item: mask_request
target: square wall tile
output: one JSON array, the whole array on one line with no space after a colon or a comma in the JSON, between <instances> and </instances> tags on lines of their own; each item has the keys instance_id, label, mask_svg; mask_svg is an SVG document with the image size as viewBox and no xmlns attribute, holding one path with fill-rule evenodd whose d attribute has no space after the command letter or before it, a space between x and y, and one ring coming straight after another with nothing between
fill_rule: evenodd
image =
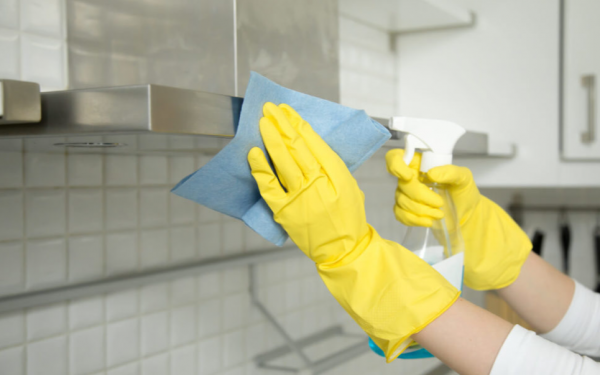
<instances>
[{"instance_id":1,"label":"square wall tile","mask_svg":"<svg viewBox=\"0 0 600 375\"><path fill-rule=\"evenodd\" d=\"M239 366L225 371L222 375L245 375L245 366Z\"/></svg>"},{"instance_id":2,"label":"square wall tile","mask_svg":"<svg viewBox=\"0 0 600 375\"><path fill-rule=\"evenodd\" d=\"M62 336L29 344L27 347L27 365L28 375L63 375L67 373L67 341L66 337Z\"/></svg>"},{"instance_id":3,"label":"square wall tile","mask_svg":"<svg viewBox=\"0 0 600 375\"><path fill-rule=\"evenodd\" d=\"M245 329L246 352L247 358L252 358L261 353L265 350L265 328L264 323L260 323L249 327Z\"/></svg>"},{"instance_id":4,"label":"square wall tile","mask_svg":"<svg viewBox=\"0 0 600 375\"><path fill-rule=\"evenodd\" d=\"M79 237L69 237L69 281L76 281L96 279L102 277L104 273L104 261L103 240L103 236L83 236Z\"/></svg>"},{"instance_id":5,"label":"square wall tile","mask_svg":"<svg viewBox=\"0 0 600 375\"><path fill-rule=\"evenodd\" d=\"M106 273L110 275L129 272L136 269L138 264L138 255L137 232L125 232L123 233L114 233L106 235Z\"/></svg>"},{"instance_id":6,"label":"square wall tile","mask_svg":"<svg viewBox=\"0 0 600 375\"><path fill-rule=\"evenodd\" d=\"M63 155L62 161L64 165L66 162L65 155L66 157L66 152L64 146L56 146L57 143L62 143L66 142L66 137L35 137L31 138L23 138L23 148L27 153L41 155L40 157L54 155Z\"/></svg>"},{"instance_id":7,"label":"square wall tile","mask_svg":"<svg viewBox=\"0 0 600 375\"><path fill-rule=\"evenodd\" d=\"M8 313L0 314L0 332L3 332L0 336L0 349L23 343L25 338L25 324L24 313L19 312L17 313Z\"/></svg>"},{"instance_id":8,"label":"square wall tile","mask_svg":"<svg viewBox=\"0 0 600 375\"><path fill-rule=\"evenodd\" d=\"M196 246L195 242L196 236L195 230L193 226L187 227L175 227L170 229L170 238L171 260L174 262L179 262L195 258L196 254Z\"/></svg>"},{"instance_id":9,"label":"square wall tile","mask_svg":"<svg viewBox=\"0 0 600 375\"><path fill-rule=\"evenodd\" d=\"M269 309L271 309L273 313L277 314L285 311L285 284L274 284L266 287L266 303Z\"/></svg>"},{"instance_id":10,"label":"square wall tile","mask_svg":"<svg viewBox=\"0 0 600 375\"><path fill-rule=\"evenodd\" d=\"M26 193L26 224L27 236L30 238L35 237L58 236L64 235L66 231L66 198L64 190L31 190Z\"/></svg>"},{"instance_id":11,"label":"square wall tile","mask_svg":"<svg viewBox=\"0 0 600 375\"><path fill-rule=\"evenodd\" d=\"M244 325L249 307L249 300L248 295L244 293L228 296L223 299L223 330L230 330L240 328Z\"/></svg>"},{"instance_id":12,"label":"square wall tile","mask_svg":"<svg viewBox=\"0 0 600 375\"><path fill-rule=\"evenodd\" d=\"M3 207L0 211L0 241L14 240L18 240L22 239L24 233L23 202L23 193L19 190L2 190L0 193L0 207Z\"/></svg>"},{"instance_id":13,"label":"square wall tile","mask_svg":"<svg viewBox=\"0 0 600 375\"><path fill-rule=\"evenodd\" d=\"M70 301L69 306L69 328L72 330L76 330L100 324L104 322L104 301L103 297L92 297L90 298L79 299Z\"/></svg>"},{"instance_id":14,"label":"square wall tile","mask_svg":"<svg viewBox=\"0 0 600 375\"><path fill-rule=\"evenodd\" d=\"M195 171L195 165L194 156L182 155L184 156L171 156L169 159L169 171L170 183L175 184L179 182L184 178Z\"/></svg>"},{"instance_id":15,"label":"square wall tile","mask_svg":"<svg viewBox=\"0 0 600 375\"><path fill-rule=\"evenodd\" d=\"M268 249L274 247L275 245L271 243L262 237L249 227L245 226L244 229L244 243L246 251L259 251Z\"/></svg>"},{"instance_id":16,"label":"square wall tile","mask_svg":"<svg viewBox=\"0 0 600 375\"><path fill-rule=\"evenodd\" d=\"M146 358L142 361L142 375L161 375L168 374L169 369L168 366L168 354L161 354L152 357Z\"/></svg>"},{"instance_id":17,"label":"square wall tile","mask_svg":"<svg viewBox=\"0 0 600 375\"><path fill-rule=\"evenodd\" d=\"M0 374L25 375L25 370L23 365L24 351L24 347L18 347L0 351Z\"/></svg>"},{"instance_id":18,"label":"square wall tile","mask_svg":"<svg viewBox=\"0 0 600 375\"><path fill-rule=\"evenodd\" d=\"M64 239L52 239L46 240L29 241L27 244L27 286L30 288L38 288L60 284L66 281L67 266L66 247Z\"/></svg>"},{"instance_id":19,"label":"square wall tile","mask_svg":"<svg viewBox=\"0 0 600 375\"><path fill-rule=\"evenodd\" d=\"M71 186L97 186L102 185L102 164L103 156L99 154L89 154L77 153L68 155L68 184Z\"/></svg>"},{"instance_id":20,"label":"square wall tile","mask_svg":"<svg viewBox=\"0 0 600 375\"><path fill-rule=\"evenodd\" d=\"M0 295L5 295L19 292L24 290L25 286L24 269L24 248L22 242L9 242L5 243L0 243Z\"/></svg>"},{"instance_id":21,"label":"square wall tile","mask_svg":"<svg viewBox=\"0 0 600 375\"><path fill-rule=\"evenodd\" d=\"M216 297L220 295L221 291L221 280L219 272L213 272L200 275L197 279L197 287L198 299L202 300Z\"/></svg>"},{"instance_id":22,"label":"square wall tile","mask_svg":"<svg viewBox=\"0 0 600 375\"><path fill-rule=\"evenodd\" d=\"M27 325L27 339L30 341L36 340L63 333L67 331L67 311L65 303L55 304L56 305L45 306L28 310L26 315Z\"/></svg>"},{"instance_id":23,"label":"square wall tile","mask_svg":"<svg viewBox=\"0 0 600 375\"><path fill-rule=\"evenodd\" d=\"M190 303L195 301L196 295L196 285L194 277L185 277L171 282L171 304L174 306Z\"/></svg>"},{"instance_id":24,"label":"square wall tile","mask_svg":"<svg viewBox=\"0 0 600 375\"><path fill-rule=\"evenodd\" d=\"M105 155L105 162L106 184L109 186L133 186L137 185L138 174L137 170L138 162L138 157L135 155Z\"/></svg>"},{"instance_id":25,"label":"square wall tile","mask_svg":"<svg viewBox=\"0 0 600 375\"><path fill-rule=\"evenodd\" d=\"M217 223L212 224L201 224L198 228L198 236L197 243L199 255L202 258L209 258L219 256L221 253L221 225Z\"/></svg>"},{"instance_id":26,"label":"square wall tile","mask_svg":"<svg viewBox=\"0 0 600 375\"><path fill-rule=\"evenodd\" d=\"M60 38L63 36L63 16L62 1L58 0L21 0L21 6L20 11L21 17L21 30L42 35Z\"/></svg>"},{"instance_id":27,"label":"square wall tile","mask_svg":"<svg viewBox=\"0 0 600 375\"><path fill-rule=\"evenodd\" d=\"M298 280L293 280L285 284L286 291L285 294L285 307L286 311L290 311L294 310L298 308L302 305L302 298L301 300L302 292L302 283Z\"/></svg>"},{"instance_id":28,"label":"square wall tile","mask_svg":"<svg viewBox=\"0 0 600 375\"><path fill-rule=\"evenodd\" d=\"M107 366L111 367L131 361L135 360L139 355L139 335L138 320L134 318L109 324L106 329Z\"/></svg>"},{"instance_id":29,"label":"square wall tile","mask_svg":"<svg viewBox=\"0 0 600 375\"><path fill-rule=\"evenodd\" d=\"M248 267L244 266L244 267L233 268L224 270L222 274L223 294L229 294L239 292L246 292L249 287L249 280Z\"/></svg>"},{"instance_id":30,"label":"square wall tile","mask_svg":"<svg viewBox=\"0 0 600 375\"><path fill-rule=\"evenodd\" d=\"M142 227L164 226L168 224L168 198L169 190L164 188L145 188L140 190L140 223Z\"/></svg>"},{"instance_id":31,"label":"square wall tile","mask_svg":"<svg viewBox=\"0 0 600 375\"><path fill-rule=\"evenodd\" d=\"M88 233L99 232L103 230L103 197L102 190L98 189L70 189L69 194L69 205L68 209L69 219L69 233Z\"/></svg>"},{"instance_id":32,"label":"square wall tile","mask_svg":"<svg viewBox=\"0 0 600 375\"><path fill-rule=\"evenodd\" d=\"M141 263L143 268L151 268L166 264L168 261L169 256L168 241L168 231L163 229L156 230L146 230L141 232Z\"/></svg>"},{"instance_id":33,"label":"square wall tile","mask_svg":"<svg viewBox=\"0 0 600 375\"><path fill-rule=\"evenodd\" d=\"M159 284L155 284L142 287L141 294L141 307L142 313L152 312L168 308L169 302L169 288L168 284L164 283Z\"/></svg>"},{"instance_id":34,"label":"square wall tile","mask_svg":"<svg viewBox=\"0 0 600 375\"><path fill-rule=\"evenodd\" d=\"M225 217L224 216L218 212L204 206L198 204L194 207L196 207L198 211L198 216L199 222L203 224L208 223L215 223L220 221L221 217Z\"/></svg>"},{"instance_id":35,"label":"square wall tile","mask_svg":"<svg viewBox=\"0 0 600 375\"><path fill-rule=\"evenodd\" d=\"M174 194L169 194L170 204L170 208L171 224L184 224L193 223L195 219L195 209L196 203L187 199L178 196Z\"/></svg>"},{"instance_id":36,"label":"square wall tile","mask_svg":"<svg viewBox=\"0 0 600 375\"><path fill-rule=\"evenodd\" d=\"M0 140L0 188L23 187L23 139L13 139L8 138Z\"/></svg>"},{"instance_id":37,"label":"square wall tile","mask_svg":"<svg viewBox=\"0 0 600 375\"><path fill-rule=\"evenodd\" d=\"M223 224L223 230L221 234L222 235L223 253L226 255L236 254L240 253L244 251L244 224L236 220L237 221L229 221Z\"/></svg>"},{"instance_id":38,"label":"square wall tile","mask_svg":"<svg viewBox=\"0 0 600 375\"><path fill-rule=\"evenodd\" d=\"M150 355L167 349L169 340L169 331L168 316L167 312L160 312L142 317L141 322L141 333L142 355Z\"/></svg>"},{"instance_id":39,"label":"square wall tile","mask_svg":"<svg viewBox=\"0 0 600 375\"><path fill-rule=\"evenodd\" d=\"M110 188L106 190L106 230L114 230L133 229L137 227L138 214L137 209L138 205L137 198L137 189L131 188Z\"/></svg>"},{"instance_id":40,"label":"square wall tile","mask_svg":"<svg viewBox=\"0 0 600 375\"><path fill-rule=\"evenodd\" d=\"M0 50L3 52L0 56L0 76L9 79L20 79L20 47L19 32L12 30L4 29L0 29ZM0 3L0 25L6 21L7 16L3 12L4 1Z\"/></svg>"},{"instance_id":41,"label":"square wall tile","mask_svg":"<svg viewBox=\"0 0 600 375\"><path fill-rule=\"evenodd\" d=\"M23 80L37 82L40 84L41 89L45 91L50 90L65 89L67 85L66 75L65 42L58 39L37 36L26 34L22 34L21 39L21 54L22 68L21 75Z\"/></svg>"},{"instance_id":42,"label":"square wall tile","mask_svg":"<svg viewBox=\"0 0 600 375\"><path fill-rule=\"evenodd\" d=\"M286 277L286 272L285 261L274 261L272 262L266 263L266 270L267 282L273 284L282 282Z\"/></svg>"},{"instance_id":43,"label":"square wall tile","mask_svg":"<svg viewBox=\"0 0 600 375\"><path fill-rule=\"evenodd\" d=\"M221 355L222 351L221 349L220 336L219 336L202 341L198 343L198 351L197 355L198 367L198 375L208 375L213 374L221 369Z\"/></svg>"},{"instance_id":44,"label":"square wall tile","mask_svg":"<svg viewBox=\"0 0 600 375\"><path fill-rule=\"evenodd\" d=\"M135 362L109 370L106 374L109 375L139 375L139 363Z\"/></svg>"},{"instance_id":45,"label":"square wall tile","mask_svg":"<svg viewBox=\"0 0 600 375\"><path fill-rule=\"evenodd\" d=\"M196 337L196 329L195 324L196 312L195 305L189 305L172 310L170 315L171 325L170 331L171 342L171 346L178 346L193 342Z\"/></svg>"},{"instance_id":46,"label":"square wall tile","mask_svg":"<svg viewBox=\"0 0 600 375\"><path fill-rule=\"evenodd\" d=\"M200 302L198 306L197 318L198 324L198 336L200 339L216 335L220 332L221 320L221 301L218 299L209 300Z\"/></svg>"},{"instance_id":47,"label":"square wall tile","mask_svg":"<svg viewBox=\"0 0 600 375\"><path fill-rule=\"evenodd\" d=\"M73 333L70 338L70 353L69 357L70 363L70 374L75 375L82 375L91 373L104 369L104 327L93 328Z\"/></svg>"},{"instance_id":48,"label":"square wall tile","mask_svg":"<svg viewBox=\"0 0 600 375\"><path fill-rule=\"evenodd\" d=\"M170 360L171 366L171 374L176 375L196 375L195 365L196 361L195 345L188 345L190 346L185 346L172 351Z\"/></svg>"},{"instance_id":49,"label":"square wall tile","mask_svg":"<svg viewBox=\"0 0 600 375\"><path fill-rule=\"evenodd\" d=\"M221 352L224 367L230 367L239 364L244 360L245 354L245 345L244 334L243 330L239 330L232 332L228 333L223 336L223 346Z\"/></svg>"},{"instance_id":50,"label":"square wall tile","mask_svg":"<svg viewBox=\"0 0 600 375\"><path fill-rule=\"evenodd\" d=\"M169 182L168 177L168 161L167 156L143 155L140 158L140 183L144 185L161 184L165 184Z\"/></svg>"},{"instance_id":51,"label":"square wall tile","mask_svg":"<svg viewBox=\"0 0 600 375\"><path fill-rule=\"evenodd\" d=\"M29 187L60 187L65 185L66 174L65 171L65 155L61 153L45 153L29 152L25 154L25 184Z\"/></svg>"},{"instance_id":52,"label":"square wall tile","mask_svg":"<svg viewBox=\"0 0 600 375\"><path fill-rule=\"evenodd\" d=\"M137 290L129 290L112 293L106 296L106 303L107 321L114 321L134 316L138 311L138 295Z\"/></svg>"}]
</instances>

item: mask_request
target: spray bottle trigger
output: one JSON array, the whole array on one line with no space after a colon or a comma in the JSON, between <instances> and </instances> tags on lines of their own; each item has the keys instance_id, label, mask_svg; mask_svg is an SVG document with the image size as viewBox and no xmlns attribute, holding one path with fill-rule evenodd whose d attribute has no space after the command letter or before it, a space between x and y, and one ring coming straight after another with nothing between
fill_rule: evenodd
<instances>
[{"instance_id":1,"label":"spray bottle trigger","mask_svg":"<svg viewBox=\"0 0 600 375\"><path fill-rule=\"evenodd\" d=\"M404 161L408 167L410 165L415 153L416 149L420 149L423 151L429 150L429 148L426 144L416 137L408 133L405 138L405 146Z\"/></svg>"}]
</instances>

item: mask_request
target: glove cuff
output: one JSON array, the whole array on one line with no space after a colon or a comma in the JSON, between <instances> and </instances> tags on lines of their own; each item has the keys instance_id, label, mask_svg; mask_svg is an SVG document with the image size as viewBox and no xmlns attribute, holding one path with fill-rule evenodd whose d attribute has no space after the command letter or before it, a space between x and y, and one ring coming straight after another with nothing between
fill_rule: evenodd
<instances>
[{"instance_id":1,"label":"glove cuff","mask_svg":"<svg viewBox=\"0 0 600 375\"><path fill-rule=\"evenodd\" d=\"M370 243L358 254L353 254L352 258L347 257L333 265L317 265L318 272L332 294L340 304L384 352L388 363L392 361L407 348L411 341L410 337L420 331L447 310L460 297L460 292L454 287L440 274L416 255L394 242L382 239L370 226Z\"/></svg>"}]
</instances>

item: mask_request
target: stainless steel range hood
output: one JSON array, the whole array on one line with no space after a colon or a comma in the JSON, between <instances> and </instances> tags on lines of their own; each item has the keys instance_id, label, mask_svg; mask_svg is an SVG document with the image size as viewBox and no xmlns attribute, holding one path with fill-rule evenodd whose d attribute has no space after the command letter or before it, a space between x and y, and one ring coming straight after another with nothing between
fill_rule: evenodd
<instances>
[{"instance_id":1,"label":"stainless steel range hood","mask_svg":"<svg viewBox=\"0 0 600 375\"><path fill-rule=\"evenodd\" d=\"M65 136L121 133L126 134L145 133L149 132L227 137L233 137L242 102L241 98L198 91L154 85L136 85L132 86L47 92L41 94L42 120L38 123L20 124L0 126L0 136Z\"/></svg>"},{"instance_id":2,"label":"stainless steel range hood","mask_svg":"<svg viewBox=\"0 0 600 375\"><path fill-rule=\"evenodd\" d=\"M36 122L0 125L0 137L69 137L69 142L57 143L53 146L103 147L116 145L112 143L103 143L89 137L98 135L133 134L162 134L230 138L234 136L244 98L192 90L155 85L137 85L117 87L71 90L41 93L41 122ZM511 156L515 153L512 144L494 148L487 135L482 133L469 132L457 143L456 154L464 156ZM386 146L391 147L403 147L402 133L392 131L392 138ZM125 147L117 151L124 152L134 152L169 151L167 147L160 150L138 149L134 147ZM10 107L11 97L7 91L3 96L5 107ZM186 150L193 151L206 146L205 141L200 148L195 142ZM387 127L388 123L387 119L375 119ZM223 147L221 143L211 148Z\"/></svg>"}]
</instances>

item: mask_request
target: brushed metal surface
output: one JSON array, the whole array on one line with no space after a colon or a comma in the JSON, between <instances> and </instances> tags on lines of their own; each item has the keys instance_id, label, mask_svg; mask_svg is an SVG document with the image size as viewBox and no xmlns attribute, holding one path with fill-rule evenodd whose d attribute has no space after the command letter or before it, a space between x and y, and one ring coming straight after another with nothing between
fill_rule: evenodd
<instances>
[{"instance_id":1,"label":"brushed metal surface","mask_svg":"<svg viewBox=\"0 0 600 375\"><path fill-rule=\"evenodd\" d=\"M238 92L241 96L245 91L251 71L255 71L288 88L339 103L338 9L337 0L237 0L237 49L238 71Z\"/></svg>"},{"instance_id":2,"label":"brushed metal surface","mask_svg":"<svg viewBox=\"0 0 600 375\"><path fill-rule=\"evenodd\" d=\"M129 144L128 140L114 139L115 135L138 134L155 137L155 144L165 144L156 149L128 147L111 149L99 148L103 152L129 152L140 153L182 151L181 147L168 147L168 140L157 138L175 135L233 138L238 124L243 98L200 91L155 85L135 85L129 86L72 90L41 93L42 119L39 123L31 123L0 126L0 136L24 137L33 136L60 136L77 137L69 142L84 143L114 142ZM455 150L456 156L492 156L487 133L467 132L457 143ZM193 140L194 145L184 150L191 151L201 149L214 151L223 147L224 143L211 141L205 137L203 141ZM392 139L386 143L385 147L404 147L403 133L392 130ZM113 135L112 139L86 139L84 135ZM373 118L387 128L389 120L380 118Z\"/></svg>"},{"instance_id":3,"label":"brushed metal surface","mask_svg":"<svg viewBox=\"0 0 600 375\"><path fill-rule=\"evenodd\" d=\"M0 125L38 122L41 118L41 110L40 87L37 83L21 81L0 79Z\"/></svg>"},{"instance_id":4,"label":"brushed metal surface","mask_svg":"<svg viewBox=\"0 0 600 375\"><path fill-rule=\"evenodd\" d=\"M20 125L8 125L0 127L0 136L35 136L128 133L150 132L231 137L235 134L235 127L238 121L242 102L240 98L198 91L153 85L140 85L134 86L72 90L42 93L42 122Z\"/></svg>"},{"instance_id":5,"label":"brushed metal surface","mask_svg":"<svg viewBox=\"0 0 600 375\"><path fill-rule=\"evenodd\" d=\"M69 87L76 88L144 84L148 83L234 95L235 91L234 41L234 0L170 0L166 1L148 0L66 0L69 77Z\"/></svg>"}]
</instances>

